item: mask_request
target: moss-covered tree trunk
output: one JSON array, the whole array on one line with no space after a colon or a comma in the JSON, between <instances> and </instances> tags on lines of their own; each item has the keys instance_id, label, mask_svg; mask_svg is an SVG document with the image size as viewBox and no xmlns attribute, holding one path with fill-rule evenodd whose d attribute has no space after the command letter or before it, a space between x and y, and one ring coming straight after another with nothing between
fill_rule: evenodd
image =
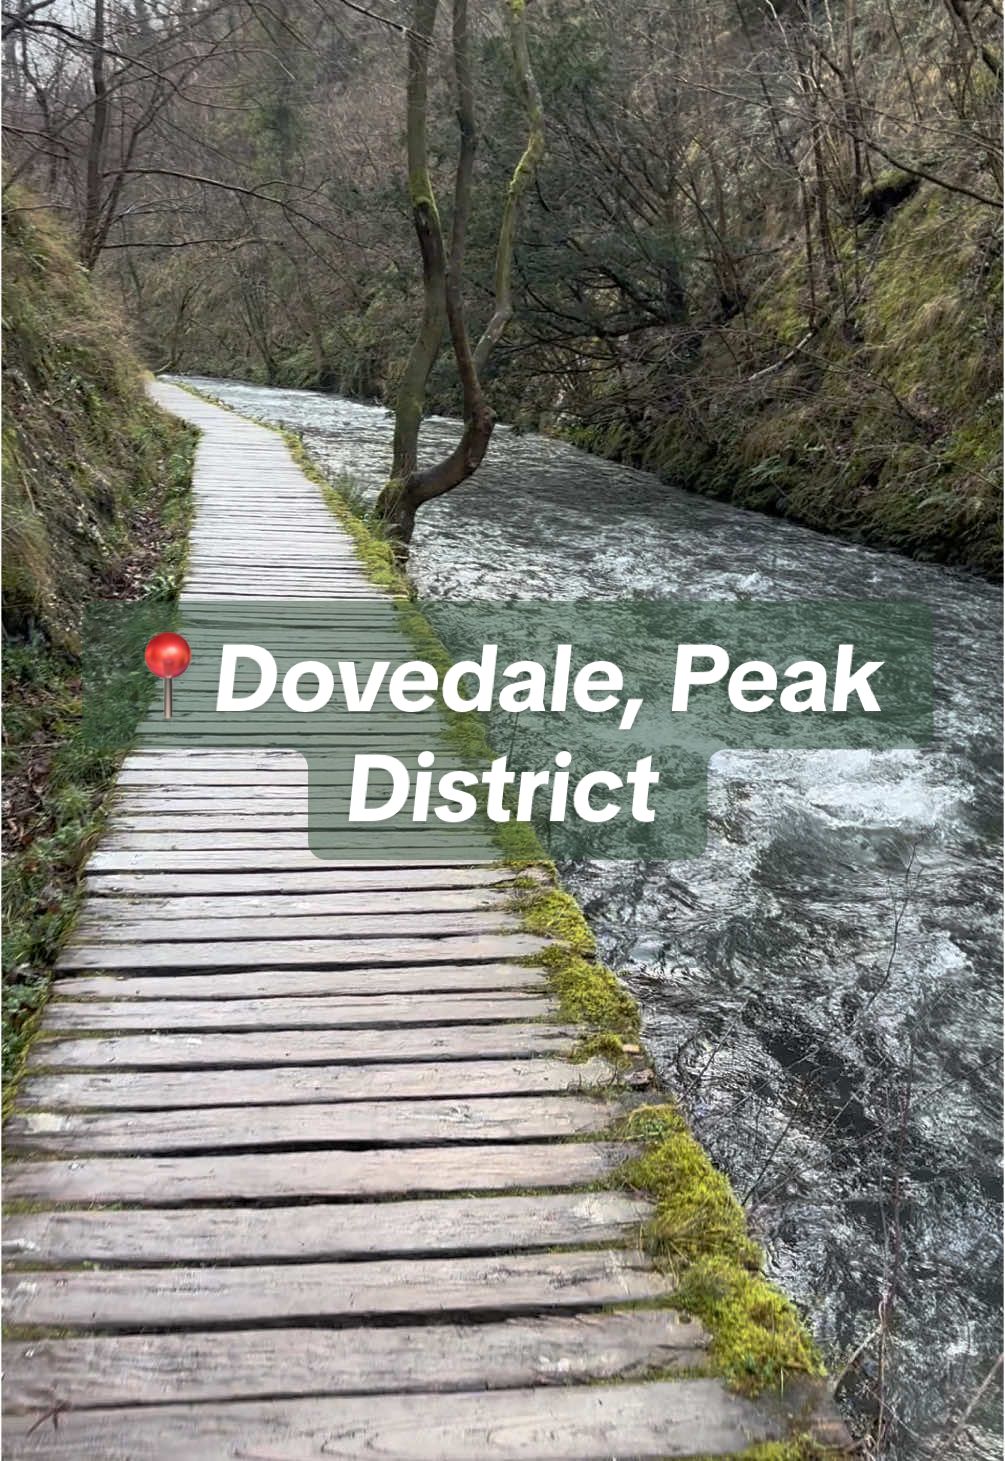
<instances>
[{"instance_id":1,"label":"moss-covered tree trunk","mask_svg":"<svg viewBox=\"0 0 1005 1461\"><path fill-rule=\"evenodd\" d=\"M391 478L380 495L376 510L404 555L411 539L417 512L422 505L464 483L481 466L491 438L494 421L479 375L512 315L511 274L519 209L544 150L543 113L528 53L524 0L506 0L515 75L528 113L529 139L508 188L499 229L493 313L476 349L471 347L463 295L464 263L477 139L466 0L452 0L452 49L460 141L455 179L451 235L448 253L429 173L427 151L428 65L439 0L416 0L409 39L406 126L410 197L423 271L423 316L399 389L396 407ZM429 376L438 355L445 328L449 335L462 394L464 424L460 443L444 459L424 469L418 465L418 439Z\"/></svg>"}]
</instances>

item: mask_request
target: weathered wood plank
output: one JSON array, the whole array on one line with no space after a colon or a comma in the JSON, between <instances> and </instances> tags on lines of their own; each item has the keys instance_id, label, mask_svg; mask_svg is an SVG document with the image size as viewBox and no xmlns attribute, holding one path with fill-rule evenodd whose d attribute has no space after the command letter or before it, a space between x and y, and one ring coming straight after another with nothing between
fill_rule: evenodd
<instances>
[{"instance_id":1,"label":"weathered wood plank","mask_svg":"<svg viewBox=\"0 0 1005 1461\"><path fill-rule=\"evenodd\" d=\"M209 586L205 588L194 585L181 591L178 596L180 603L185 604L243 602L257 605L262 602L283 601L290 602L316 600L320 603L329 603L334 600L380 600L381 594L361 578L358 585L350 584L343 585L333 592L331 586L301 591L272 589L264 586L243 591L228 585Z\"/></svg>"},{"instance_id":2,"label":"weathered wood plank","mask_svg":"<svg viewBox=\"0 0 1005 1461\"><path fill-rule=\"evenodd\" d=\"M604 1131L620 1113L619 1105L596 1098L569 1096L413 1100L303 1105L258 1106L252 1113L230 1106L162 1112L122 1111L115 1113L18 1111L9 1118L4 1132L7 1152L108 1153L123 1155L269 1149L326 1145L370 1147L555 1139Z\"/></svg>"},{"instance_id":3,"label":"weathered wood plank","mask_svg":"<svg viewBox=\"0 0 1005 1461\"><path fill-rule=\"evenodd\" d=\"M99 907L81 917L74 931L74 941L80 944L110 942L146 943L167 941L206 942L241 940L268 940L285 938L368 939L453 936L522 932L522 918L504 909L414 914L384 912L377 907L368 915L285 915L279 909L256 915L227 917L225 911L181 920L151 920L131 909L126 914L107 914Z\"/></svg>"},{"instance_id":4,"label":"weathered wood plank","mask_svg":"<svg viewBox=\"0 0 1005 1461\"><path fill-rule=\"evenodd\" d=\"M32 1070L176 1069L197 1071L202 1068L326 1064L356 1065L377 1062L488 1059L504 1059L540 1054L567 1055L579 1034L576 1029L547 1024L525 1026L506 1023L485 1025L376 1030L359 1029L348 1031L315 1030L262 1033L158 1034L35 1040L29 1052L28 1067Z\"/></svg>"},{"instance_id":5,"label":"weathered wood plank","mask_svg":"<svg viewBox=\"0 0 1005 1461\"><path fill-rule=\"evenodd\" d=\"M293 831L258 831L174 832L159 834L155 831L134 833L116 831L113 824L103 845L109 856L117 851L143 853L148 850L163 849L162 856L177 853L200 854L205 853L299 850L307 847L306 829ZM450 828L426 828L415 831L403 826L381 830L381 844L386 850L386 860L396 861L399 851L404 858L417 849L428 848L434 834L442 830L444 848L452 847L458 840ZM350 831L339 834L339 846L360 851L364 857L374 844L373 832L364 829L358 832Z\"/></svg>"},{"instance_id":6,"label":"weathered wood plank","mask_svg":"<svg viewBox=\"0 0 1005 1461\"><path fill-rule=\"evenodd\" d=\"M667 1457L724 1455L788 1435L787 1417L777 1409L734 1395L713 1379L683 1379L653 1383L537 1388L381 1398L316 1398L190 1406L165 1406L69 1412L40 1425L33 1416L11 1417L5 1438L6 1455L60 1461L100 1456L103 1461L136 1461L137 1457L156 1457L158 1461L219 1461L224 1455L266 1457L271 1461L328 1461L380 1457L382 1461L605 1461L621 1456L636 1461L666 1461Z\"/></svg>"},{"instance_id":7,"label":"weathered wood plank","mask_svg":"<svg viewBox=\"0 0 1005 1461\"><path fill-rule=\"evenodd\" d=\"M297 965L303 964L343 966L495 961L533 956L548 947L548 940L524 933L478 935L354 940L351 945L339 940L302 938L154 944L132 943L69 944L57 961L58 969L213 968Z\"/></svg>"},{"instance_id":8,"label":"weathered wood plank","mask_svg":"<svg viewBox=\"0 0 1005 1461\"><path fill-rule=\"evenodd\" d=\"M19 1088L19 1105L25 1109L103 1109L170 1110L212 1105L246 1106L433 1097L468 1097L573 1092L618 1085L618 1073L601 1058L577 1063L540 1056L523 1060L443 1061L374 1065L282 1066L271 1069L200 1069L195 1079L190 1071L121 1071L87 1074L65 1073L25 1077Z\"/></svg>"},{"instance_id":9,"label":"weathered wood plank","mask_svg":"<svg viewBox=\"0 0 1005 1461\"><path fill-rule=\"evenodd\" d=\"M4 1278L4 1311L8 1325L135 1329L256 1324L282 1315L285 1321L327 1323L422 1316L537 1313L550 1310L594 1308L619 1302L661 1298L670 1291L670 1282L655 1271L645 1254L613 1250L419 1259L224 1267L180 1267L103 1270L9 1271Z\"/></svg>"},{"instance_id":10,"label":"weathered wood plank","mask_svg":"<svg viewBox=\"0 0 1005 1461\"><path fill-rule=\"evenodd\" d=\"M55 1266L94 1263L104 1266L302 1261L528 1251L610 1242L634 1242L652 1210L649 1204L617 1193L549 1193L533 1196L431 1199L375 1203L308 1204L292 1215L289 1208L208 1208L132 1211L104 1210L13 1213L4 1217L3 1252L6 1261Z\"/></svg>"},{"instance_id":11,"label":"weathered wood plank","mask_svg":"<svg viewBox=\"0 0 1005 1461\"><path fill-rule=\"evenodd\" d=\"M142 1405L267 1397L280 1391L285 1397L483 1390L634 1378L648 1370L694 1369L706 1361L705 1337L699 1325L681 1320L672 1311L639 1309L620 1312L565 1314L472 1325L396 1326L373 1330L274 1329L176 1335L106 1336L59 1340L8 1341L5 1347L4 1393L8 1413Z\"/></svg>"},{"instance_id":12,"label":"weathered wood plank","mask_svg":"<svg viewBox=\"0 0 1005 1461\"><path fill-rule=\"evenodd\" d=\"M262 805L257 810L241 812L221 805L214 813L193 814L183 807L153 815L118 814L113 823L124 839L147 833L162 836L167 844L177 833L202 837L218 833L220 845L226 845L233 837L239 837L242 846L247 833L272 831L284 835L295 832L305 837L310 828L339 831L347 825L346 807L317 806L309 817L306 809L296 810L277 805L274 811ZM414 834L409 834L410 840L417 840Z\"/></svg>"},{"instance_id":13,"label":"weathered wood plank","mask_svg":"<svg viewBox=\"0 0 1005 1461\"><path fill-rule=\"evenodd\" d=\"M114 816L132 819L141 817L155 828L168 828L182 821L188 826L203 827L206 818L223 814L240 818L270 814L306 816L310 805L306 787L279 788L264 786L253 788L217 786L187 788L162 785L159 789L148 788L136 789L116 795L113 804ZM338 813L344 821L350 802L350 786L329 785L314 794L314 807L325 813Z\"/></svg>"},{"instance_id":14,"label":"weathered wood plank","mask_svg":"<svg viewBox=\"0 0 1005 1461\"><path fill-rule=\"evenodd\" d=\"M339 996L259 999L86 1001L56 1000L49 1005L45 1021L47 1032L120 1031L237 1031L242 1030L391 1029L422 1025L473 1024L512 1020L534 1020L554 1012L554 1001L516 990L500 994L414 995L404 999L399 995L375 995L360 999Z\"/></svg>"},{"instance_id":15,"label":"weathered wood plank","mask_svg":"<svg viewBox=\"0 0 1005 1461\"><path fill-rule=\"evenodd\" d=\"M362 1200L390 1197L579 1187L600 1181L632 1153L628 1143L574 1141L567 1143L532 1143L465 1148L462 1158L455 1147L353 1152L350 1158L345 1151L227 1155L208 1157L153 1157L60 1159L10 1162L6 1175L6 1199L58 1203L124 1203L147 1207L180 1206L189 1203L303 1199Z\"/></svg>"},{"instance_id":16,"label":"weathered wood plank","mask_svg":"<svg viewBox=\"0 0 1005 1461\"><path fill-rule=\"evenodd\" d=\"M305 848L274 848L270 850L235 850L191 849L180 851L149 849L118 849L100 844L88 863L87 873L125 873L147 871L157 874L211 872L265 872L298 871L315 873L340 871L379 870L390 865L396 872L475 866L479 859L460 860L456 857L444 858L414 858L403 855L392 858L369 858L354 855L332 860L320 859ZM497 868L496 862L486 859L481 862L487 870ZM167 878L168 885L177 885L177 879Z\"/></svg>"},{"instance_id":17,"label":"weathered wood plank","mask_svg":"<svg viewBox=\"0 0 1005 1461\"><path fill-rule=\"evenodd\" d=\"M164 897L104 897L100 903L86 903L84 913L89 920L116 921L139 915L145 920L188 921L207 918L313 917L353 918L405 914L430 914L506 910L512 907L513 893L489 888L404 890L382 889L305 894L261 893L257 895L176 896Z\"/></svg>"},{"instance_id":18,"label":"weathered wood plank","mask_svg":"<svg viewBox=\"0 0 1005 1461\"><path fill-rule=\"evenodd\" d=\"M189 894L207 898L238 893L259 896L290 893L313 895L401 891L413 894L452 889L510 888L517 874L504 867L492 864L478 866L447 864L403 868L392 864L374 864L365 870L354 866L327 867L315 861L301 870L257 872L101 872L90 866L87 870L88 895L94 897L126 895L149 898Z\"/></svg>"},{"instance_id":19,"label":"weathered wood plank","mask_svg":"<svg viewBox=\"0 0 1005 1461\"><path fill-rule=\"evenodd\" d=\"M526 990L541 993L548 987L544 970L515 963L459 965L423 965L416 968L357 969L347 970L296 968L249 970L226 974L201 973L190 975L168 972L148 976L65 974L55 982L55 993L73 998L130 999L194 999L267 998L296 995L367 996Z\"/></svg>"}]
</instances>

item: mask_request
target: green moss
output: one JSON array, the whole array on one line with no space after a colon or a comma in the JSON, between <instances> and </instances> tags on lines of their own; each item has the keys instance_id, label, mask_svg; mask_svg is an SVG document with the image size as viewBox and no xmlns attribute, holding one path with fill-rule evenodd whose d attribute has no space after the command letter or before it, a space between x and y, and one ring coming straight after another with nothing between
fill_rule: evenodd
<instances>
[{"instance_id":1,"label":"green moss","mask_svg":"<svg viewBox=\"0 0 1005 1461\"><path fill-rule=\"evenodd\" d=\"M763 1253L749 1235L744 1213L726 1177L717 1170L688 1128L682 1114L672 1105L638 1107L613 1133L621 1139L641 1139L649 1143L642 1154L629 1160L615 1176L619 1184L652 1197L656 1209L643 1234L647 1250L679 1277L672 1303L702 1319L711 1334L711 1355L719 1373L733 1386L751 1395L767 1388L780 1389L788 1372L822 1375L822 1363L795 1309L762 1275Z\"/></svg>"},{"instance_id":2,"label":"green moss","mask_svg":"<svg viewBox=\"0 0 1005 1461\"><path fill-rule=\"evenodd\" d=\"M413 207L417 208L422 207L428 208L433 217L438 220L437 207L428 171L424 168L419 168L412 171L409 175L409 194Z\"/></svg>"},{"instance_id":3,"label":"green moss","mask_svg":"<svg viewBox=\"0 0 1005 1461\"><path fill-rule=\"evenodd\" d=\"M727 1257L711 1256L697 1260L685 1273L675 1295L675 1303L704 1322L712 1337L711 1354L718 1370L733 1387L748 1395L783 1388L786 1376L792 1372L823 1376L823 1364L794 1307L759 1273L753 1273Z\"/></svg>"},{"instance_id":4,"label":"green moss","mask_svg":"<svg viewBox=\"0 0 1005 1461\"><path fill-rule=\"evenodd\" d=\"M522 914L524 927L530 932L562 941L571 951L587 958L596 953L595 939L576 901L567 893L556 888L544 888L529 897L518 897L516 905Z\"/></svg>"},{"instance_id":5,"label":"green moss","mask_svg":"<svg viewBox=\"0 0 1005 1461\"><path fill-rule=\"evenodd\" d=\"M754 1269L760 1266L763 1255L747 1233L745 1215L725 1176L715 1169L706 1153L691 1134L680 1112L672 1105L639 1107L624 1123L618 1134L626 1139L641 1139L650 1144L642 1155L631 1160L619 1176L629 1186L654 1196L657 1209L646 1230L649 1249L675 1263L689 1263L711 1252Z\"/></svg>"},{"instance_id":6,"label":"green moss","mask_svg":"<svg viewBox=\"0 0 1005 1461\"><path fill-rule=\"evenodd\" d=\"M622 1038L637 1040L639 1035L639 1014L637 1005L613 971L594 961L596 946L595 939L575 899L559 888L538 883L531 892L517 894L515 903L527 931L556 941L528 962L545 967L558 1004L558 1018L564 1023L581 1023L600 1033L597 1038L616 1046L619 1057L623 1060Z\"/></svg>"},{"instance_id":7,"label":"green moss","mask_svg":"<svg viewBox=\"0 0 1005 1461\"><path fill-rule=\"evenodd\" d=\"M824 1449L808 1436L797 1436L785 1441L759 1443L740 1452L731 1453L732 1461L829 1461L834 1461L834 1448ZM722 1461L710 1456L687 1457L685 1461Z\"/></svg>"},{"instance_id":8,"label":"green moss","mask_svg":"<svg viewBox=\"0 0 1005 1461\"><path fill-rule=\"evenodd\" d=\"M570 1058L574 1063L583 1064L594 1058L605 1059L616 1071L628 1068L632 1060L623 1039L609 1030L583 1038L578 1041L571 1054Z\"/></svg>"},{"instance_id":9,"label":"green moss","mask_svg":"<svg viewBox=\"0 0 1005 1461\"><path fill-rule=\"evenodd\" d=\"M554 944L529 961L546 969L558 1004L557 1018L564 1023L582 1024L594 1029L635 1041L639 1036L639 1012L634 1000L621 984L616 974L606 966L589 961L562 944Z\"/></svg>"}]
</instances>

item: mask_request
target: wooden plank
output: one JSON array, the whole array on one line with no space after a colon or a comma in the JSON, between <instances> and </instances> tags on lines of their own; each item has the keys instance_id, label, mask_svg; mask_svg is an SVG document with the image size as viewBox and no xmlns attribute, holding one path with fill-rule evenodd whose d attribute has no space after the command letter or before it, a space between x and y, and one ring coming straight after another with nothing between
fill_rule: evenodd
<instances>
[{"instance_id":1,"label":"wooden plank","mask_svg":"<svg viewBox=\"0 0 1005 1461\"><path fill-rule=\"evenodd\" d=\"M619 1302L663 1298L670 1290L670 1282L654 1271L647 1257L625 1250L538 1254L249 1266L144 1268L127 1270L33 1270L28 1273L8 1272L3 1279L6 1324L99 1329L214 1327L267 1322L280 1313L285 1321L325 1323L425 1316L538 1313L558 1309L595 1308Z\"/></svg>"},{"instance_id":2,"label":"wooden plank","mask_svg":"<svg viewBox=\"0 0 1005 1461\"><path fill-rule=\"evenodd\" d=\"M379 740L387 750L420 753L423 748L444 754L450 748L439 731L413 722L402 724L402 718L377 719L368 717L365 728L357 723L353 713L333 711L316 725L306 717L292 729L287 711L281 710L271 714L262 709L251 722L238 718L224 720L212 713L201 715L186 710L179 693L178 707L170 725L165 723L156 704L151 704L149 715L138 727L138 734L155 745L190 737L206 747L255 747L273 740L280 742L294 734L307 753L322 754L358 751L362 734L370 745ZM396 824L385 824L393 830Z\"/></svg>"},{"instance_id":3,"label":"wooden plank","mask_svg":"<svg viewBox=\"0 0 1005 1461\"><path fill-rule=\"evenodd\" d=\"M86 1001L55 1000L48 1007L45 1023L47 1032L120 1031L167 1031L314 1030L390 1029L426 1025L473 1024L512 1020L533 1020L554 1013L554 1000L519 991L499 994L417 995L404 999L399 995L376 995L360 999L338 996L258 999Z\"/></svg>"},{"instance_id":4,"label":"wooden plank","mask_svg":"<svg viewBox=\"0 0 1005 1461\"><path fill-rule=\"evenodd\" d=\"M313 1030L269 1033L154 1034L56 1039L36 1038L28 1054L28 1069L70 1070L153 1069L198 1070L205 1067L225 1068L320 1064L358 1064L461 1059L504 1059L540 1054L565 1055L581 1031L551 1024L523 1025L505 1024L350 1031Z\"/></svg>"},{"instance_id":5,"label":"wooden plank","mask_svg":"<svg viewBox=\"0 0 1005 1461\"><path fill-rule=\"evenodd\" d=\"M255 752L241 751L212 751L200 747L173 746L156 749L134 749L124 758L123 769L173 769L179 772L186 767L193 771L208 766L217 769L268 769L294 771L303 774L306 770L306 762L299 751L281 748L261 748Z\"/></svg>"},{"instance_id":6,"label":"wooden plank","mask_svg":"<svg viewBox=\"0 0 1005 1461\"><path fill-rule=\"evenodd\" d=\"M634 1242L653 1211L648 1203L617 1193L595 1192L485 1198L453 1198L374 1203L309 1204L298 1208L293 1221L289 1207L176 1209L135 1211L73 1210L8 1214L4 1219L3 1246L5 1261L54 1266L93 1263L105 1266L303 1261L528 1251L602 1243Z\"/></svg>"},{"instance_id":7,"label":"wooden plank","mask_svg":"<svg viewBox=\"0 0 1005 1461\"><path fill-rule=\"evenodd\" d=\"M307 769L281 769L196 766L187 774L179 768L152 769L142 766L135 769L124 768L120 773L118 784L123 787L155 791L161 800L168 796L210 795L220 788L230 788L235 792L247 791L250 787L269 795L306 794L308 786ZM327 785L348 787L351 783L351 771L347 769L344 776L329 775Z\"/></svg>"},{"instance_id":8,"label":"wooden plank","mask_svg":"<svg viewBox=\"0 0 1005 1461\"><path fill-rule=\"evenodd\" d=\"M132 852L140 854L162 848L161 857L167 857L174 853L188 854L190 862L207 852L211 855L221 852L267 852L270 856L288 849L294 852L308 847L306 829L293 831L261 831L223 830L203 833L195 832L115 832L113 823L103 847L107 855ZM385 860L401 862L439 845L448 853L456 846L464 846L464 855L477 856L476 827L470 839L458 844L456 830L449 827L418 829L403 826L382 831L380 845L385 852ZM374 847L373 830L344 830L339 829L336 847L365 856Z\"/></svg>"},{"instance_id":9,"label":"wooden plank","mask_svg":"<svg viewBox=\"0 0 1005 1461\"><path fill-rule=\"evenodd\" d=\"M184 818L187 825L201 826L206 816L225 814L241 817L269 814L307 816L310 805L307 787L185 787L180 778L178 784L133 788L117 793L111 808L115 816L151 818L156 825L167 828ZM322 814L346 816L350 803L350 784L347 779L342 785L327 785L313 793L314 810Z\"/></svg>"},{"instance_id":10,"label":"wooden plank","mask_svg":"<svg viewBox=\"0 0 1005 1461\"><path fill-rule=\"evenodd\" d=\"M344 1151L257 1154L202 1157L105 1157L9 1162L5 1185L6 1200L54 1203L124 1203L147 1207L179 1206L194 1202L252 1202L297 1199L364 1200L388 1197L581 1187L603 1180L632 1153L629 1143L575 1141L568 1143L527 1143L465 1148L461 1160L456 1147L354 1152L350 1160Z\"/></svg>"},{"instance_id":11,"label":"wooden plank","mask_svg":"<svg viewBox=\"0 0 1005 1461\"><path fill-rule=\"evenodd\" d=\"M268 1457L270 1461L326 1461L381 1457L381 1461L581 1461L611 1461L612 1456L640 1461L665 1461L669 1457L725 1455L789 1435L788 1417L778 1408L735 1395L714 1379L682 1379L651 1383L511 1389L482 1392L386 1396L376 1405L371 1397L315 1398L236 1402L224 1405L164 1406L71 1411L40 1423L33 1416L10 1417L6 1439L8 1456L63 1461L99 1456L104 1461L136 1461L136 1457L156 1457L158 1461L221 1461L222 1456Z\"/></svg>"},{"instance_id":12,"label":"wooden plank","mask_svg":"<svg viewBox=\"0 0 1005 1461\"><path fill-rule=\"evenodd\" d=\"M382 891L421 894L448 889L487 889L511 887L518 873L497 864L475 866L448 864L404 868L390 864L376 864L368 869L349 867L327 868L315 861L301 870L258 872L99 872L91 864L87 870L88 896L123 896L151 898L191 894L202 898L242 893L257 896L292 893L314 896ZM536 875L541 880L540 870L530 869L522 875Z\"/></svg>"},{"instance_id":13,"label":"wooden plank","mask_svg":"<svg viewBox=\"0 0 1005 1461\"><path fill-rule=\"evenodd\" d=\"M376 870L393 863L393 870L400 874L409 869L422 870L473 866L478 860L453 857L435 858L416 858L404 855L370 858L354 855L325 861L302 848L273 848L269 850L209 850L189 849L184 851L119 849L101 844L89 860L87 873L124 873L145 871L160 874L210 872L264 872L297 871L306 872ZM499 865L493 860L481 859L482 866L491 870ZM178 885L175 879L167 879L169 887Z\"/></svg>"},{"instance_id":14,"label":"wooden plank","mask_svg":"<svg viewBox=\"0 0 1005 1461\"><path fill-rule=\"evenodd\" d=\"M245 833L266 831L307 833L310 827L336 831L347 826L347 807L317 804L309 816L306 809L296 810L279 805L274 811L262 806L256 811L242 812L222 806L213 813L192 813L183 808L150 816L118 813L113 817L113 825L124 837L142 833L161 834L168 840L178 833L202 836L212 833L241 834L242 840ZM220 842L227 840L221 835Z\"/></svg>"},{"instance_id":15,"label":"wooden plank","mask_svg":"<svg viewBox=\"0 0 1005 1461\"><path fill-rule=\"evenodd\" d=\"M549 940L521 933L502 935L475 935L416 938L341 941L317 938L150 944L132 943L70 944L58 957L57 969L211 968L216 969L290 964L345 966L492 961L534 956L548 947Z\"/></svg>"},{"instance_id":16,"label":"wooden plank","mask_svg":"<svg viewBox=\"0 0 1005 1461\"><path fill-rule=\"evenodd\" d=\"M335 594L329 589L306 592L270 592L262 589L240 593L230 589L222 589L216 592L206 590L184 589L177 596L181 604L190 604L243 601L249 604L316 599L320 602L328 602L355 597L361 600L372 600L381 598L380 594L362 580L359 589L341 588Z\"/></svg>"},{"instance_id":17,"label":"wooden plank","mask_svg":"<svg viewBox=\"0 0 1005 1461\"><path fill-rule=\"evenodd\" d=\"M193 774L203 770L241 770L306 775L306 760L300 751L285 748L263 747L255 749L227 749L178 745L137 748L124 757L123 769ZM355 755L350 751L343 751L331 762L333 766L343 765L351 766Z\"/></svg>"},{"instance_id":18,"label":"wooden plank","mask_svg":"<svg viewBox=\"0 0 1005 1461\"><path fill-rule=\"evenodd\" d=\"M604 1132L622 1111L618 1104L583 1096L402 1100L326 1104L258 1106L252 1113L230 1106L162 1112L122 1111L114 1113L19 1111L10 1117L4 1130L7 1152L106 1153L125 1155L314 1147L319 1145L380 1147L499 1141L546 1140Z\"/></svg>"},{"instance_id":19,"label":"wooden plank","mask_svg":"<svg viewBox=\"0 0 1005 1461\"><path fill-rule=\"evenodd\" d=\"M707 1362L704 1331L665 1309L557 1315L492 1323L386 1327L381 1329L273 1329L210 1333L94 1337L5 1343L4 1394L8 1413L67 1410L267 1397L281 1390L284 1396L350 1395L481 1390L634 1378L648 1370L694 1369Z\"/></svg>"},{"instance_id":20,"label":"wooden plank","mask_svg":"<svg viewBox=\"0 0 1005 1461\"><path fill-rule=\"evenodd\" d=\"M501 909L456 912L403 914L376 909L368 915L337 916L286 915L279 909L252 916L227 917L225 911L181 920L151 920L131 909L125 914L106 913L103 907L85 911L74 931L74 943L125 942L207 942L239 940L266 940L286 938L372 939L522 932L523 922L519 916Z\"/></svg>"},{"instance_id":21,"label":"wooden plank","mask_svg":"<svg viewBox=\"0 0 1005 1461\"><path fill-rule=\"evenodd\" d=\"M364 996L528 990L541 993L549 986L544 970L512 963L460 965L429 965L407 968L334 970L302 968L249 970L226 974L97 975L65 973L55 984L55 994L75 998L130 999L136 998L193 999L267 998L298 995Z\"/></svg>"},{"instance_id":22,"label":"wooden plank","mask_svg":"<svg viewBox=\"0 0 1005 1461\"><path fill-rule=\"evenodd\" d=\"M115 922L139 915L145 920L190 921L205 918L251 919L275 915L283 917L349 917L400 914L449 913L512 909L514 894L504 889L474 887L470 889L384 889L303 894L263 893L248 895L129 897L105 896L100 903L86 902L82 918Z\"/></svg>"},{"instance_id":23,"label":"wooden plank","mask_svg":"<svg viewBox=\"0 0 1005 1461\"><path fill-rule=\"evenodd\" d=\"M397 1098L458 1097L574 1092L618 1084L618 1073L601 1058L578 1063L540 1057L525 1059L349 1066L286 1066L269 1069L200 1069L196 1080L189 1071L66 1073L24 1077L19 1087L19 1106L24 1109L104 1109L165 1110L214 1105L248 1106Z\"/></svg>"}]
</instances>

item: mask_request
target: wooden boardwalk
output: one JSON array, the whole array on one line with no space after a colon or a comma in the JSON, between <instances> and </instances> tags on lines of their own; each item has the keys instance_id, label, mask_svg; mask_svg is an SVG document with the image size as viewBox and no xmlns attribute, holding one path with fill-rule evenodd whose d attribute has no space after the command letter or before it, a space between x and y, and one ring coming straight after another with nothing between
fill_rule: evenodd
<instances>
[{"instance_id":1,"label":"wooden boardwalk","mask_svg":"<svg viewBox=\"0 0 1005 1461\"><path fill-rule=\"evenodd\" d=\"M704 1377L706 1336L664 1306L668 1285L639 1249L647 1203L601 1185L628 1150L604 1135L619 1107L606 1064L565 1059L578 1032L541 1019L553 1009L542 975L515 961L543 946L510 913L506 873L486 863L324 866L306 850L304 761L277 751L159 750L127 757L107 833L87 868L87 897L7 1129L5 1455L101 1461L368 1457L420 1461L634 1458L726 1454L787 1434L789 1418L779 1405L744 1400ZM307 597L352 601L375 596L343 534L276 434L161 383L157 400L201 429L187 601Z\"/></svg>"}]
</instances>

